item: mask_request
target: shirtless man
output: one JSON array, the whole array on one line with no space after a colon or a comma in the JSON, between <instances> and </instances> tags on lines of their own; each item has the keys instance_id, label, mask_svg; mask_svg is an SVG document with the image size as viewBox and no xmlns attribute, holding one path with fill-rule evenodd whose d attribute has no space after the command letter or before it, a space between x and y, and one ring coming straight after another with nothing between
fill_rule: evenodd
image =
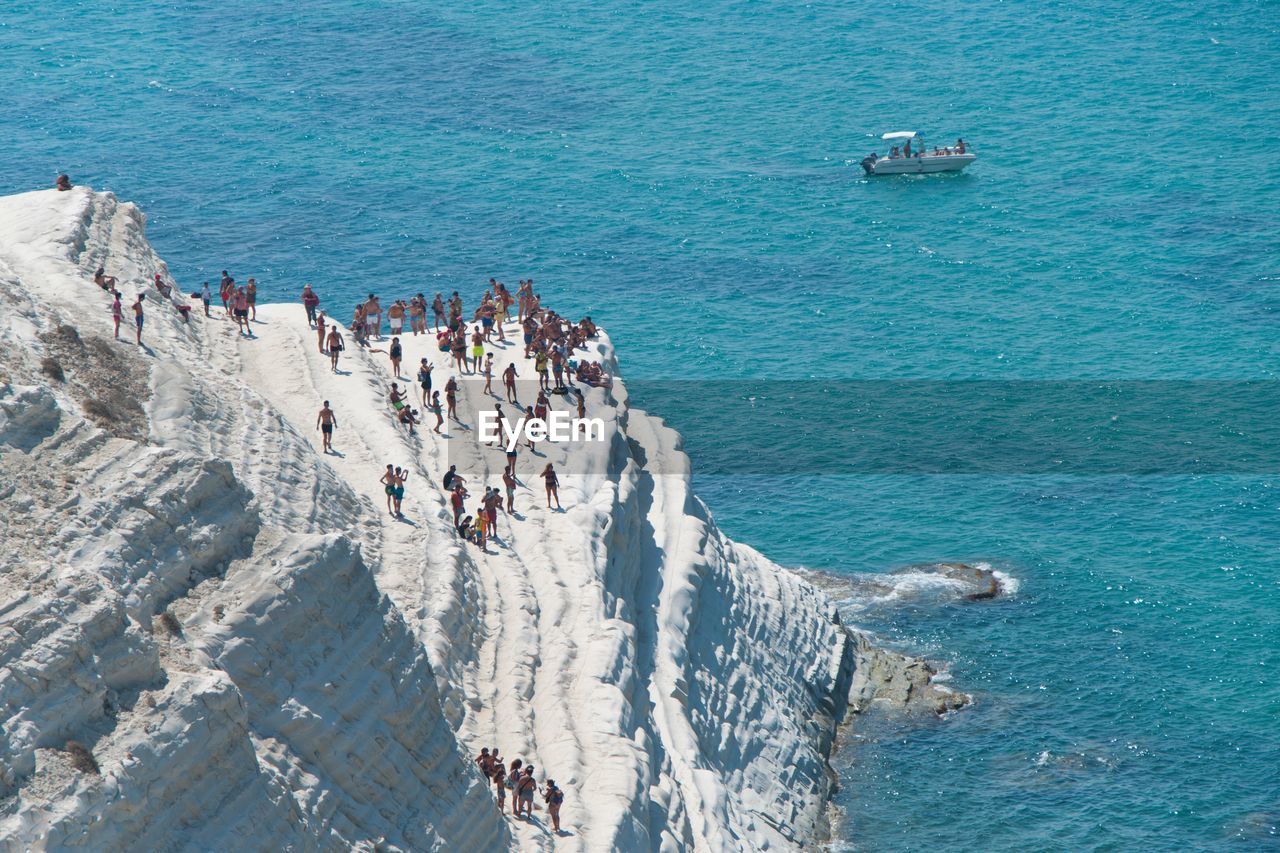
<instances>
[{"instance_id":1,"label":"shirtless man","mask_svg":"<svg viewBox=\"0 0 1280 853\"><path fill-rule=\"evenodd\" d=\"M247 301L247 306L250 312L250 319L256 322L256 303L257 287L255 278L249 277L245 290Z\"/></svg>"},{"instance_id":2,"label":"shirtless man","mask_svg":"<svg viewBox=\"0 0 1280 853\"><path fill-rule=\"evenodd\" d=\"M322 409L318 412L317 427L322 433L322 451L327 454L333 450L331 445L333 429L337 427L336 415L330 407L330 402L325 399Z\"/></svg>"},{"instance_id":3,"label":"shirtless man","mask_svg":"<svg viewBox=\"0 0 1280 853\"><path fill-rule=\"evenodd\" d=\"M224 315L229 317L232 313L232 308L231 301L234 294L234 280L230 278L224 269L220 287L220 297L224 307Z\"/></svg>"},{"instance_id":4,"label":"shirtless man","mask_svg":"<svg viewBox=\"0 0 1280 853\"><path fill-rule=\"evenodd\" d=\"M437 293L431 305L434 318L433 327L433 331L438 333L445 324L445 309L441 293Z\"/></svg>"},{"instance_id":5,"label":"shirtless man","mask_svg":"<svg viewBox=\"0 0 1280 853\"><path fill-rule=\"evenodd\" d=\"M406 314L405 306L402 300L397 300L387 309L387 315L391 336L399 336L402 332L403 324Z\"/></svg>"},{"instance_id":6,"label":"shirtless man","mask_svg":"<svg viewBox=\"0 0 1280 853\"><path fill-rule=\"evenodd\" d=\"M405 406L403 393L399 389L398 383L392 382L388 394L389 403L393 411L397 412Z\"/></svg>"},{"instance_id":7,"label":"shirtless man","mask_svg":"<svg viewBox=\"0 0 1280 853\"><path fill-rule=\"evenodd\" d=\"M370 293L365 305L366 332L369 337L374 337L381 338L381 331L382 309L378 298L375 294Z\"/></svg>"},{"instance_id":8,"label":"shirtless man","mask_svg":"<svg viewBox=\"0 0 1280 853\"><path fill-rule=\"evenodd\" d=\"M514 494L517 483L513 471L513 466L510 466L504 470L502 479L506 492L506 503L505 510L509 515L514 514Z\"/></svg>"},{"instance_id":9,"label":"shirtless man","mask_svg":"<svg viewBox=\"0 0 1280 853\"><path fill-rule=\"evenodd\" d=\"M517 371L514 363L510 363L503 373L503 381L506 389L507 401L518 405L518 399L516 393L516 385Z\"/></svg>"},{"instance_id":10,"label":"shirtless man","mask_svg":"<svg viewBox=\"0 0 1280 853\"><path fill-rule=\"evenodd\" d=\"M331 359L331 368L334 373L338 372L338 365L340 353L345 349L344 341L338 330L338 324L334 323L330 328L327 337L327 349Z\"/></svg>"},{"instance_id":11,"label":"shirtless man","mask_svg":"<svg viewBox=\"0 0 1280 853\"><path fill-rule=\"evenodd\" d=\"M421 332L425 333L425 306L423 298L421 294L417 294L410 299L408 312L411 330L415 337Z\"/></svg>"},{"instance_id":12,"label":"shirtless man","mask_svg":"<svg viewBox=\"0 0 1280 853\"><path fill-rule=\"evenodd\" d=\"M395 486L397 479L395 470L391 464L387 464L385 472L380 481L384 486L384 490L386 497L386 503L389 514L394 514L392 507L392 502L395 491Z\"/></svg>"},{"instance_id":13,"label":"shirtless man","mask_svg":"<svg viewBox=\"0 0 1280 853\"><path fill-rule=\"evenodd\" d=\"M241 287L236 289L233 296L234 304L234 315L237 323L238 331L242 334L252 335L249 325L248 314L248 300L245 288Z\"/></svg>"},{"instance_id":14,"label":"shirtless man","mask_svg":"<svg viewBox=\"0 0 1280 853\"><path fill-rule=\"evenodd\" d=\"M143 303L145 299L145 294L138 294L135 302L132 306L135 315L136 337L136 342L140 347L142 344L141 338L144 322L144 318Z\"/></svg>"},{"instance_id":15,"label":"shirtless man","mask_svg":"<svg viewBox=\"0 0 1280 853\"><path fill-rule=\"evenodd\" d=\"M100 266L95 273L94 278L94 283L104 290L111 291L115 289L117 282L117 278L113 276L106 276L104 267Z\"/></svg>"},{"instance_id":16,"label":"shirtless man","mask_svg":"<svg viewBox=\"0 0 1280 853\"><path fill-rule=\"evenodd\" d=\"M494 395L491 386L493 375L493 353L488 353L485 358L483 373L485 380L483 391L486 394Z\"/></svg>"}]
</instances>

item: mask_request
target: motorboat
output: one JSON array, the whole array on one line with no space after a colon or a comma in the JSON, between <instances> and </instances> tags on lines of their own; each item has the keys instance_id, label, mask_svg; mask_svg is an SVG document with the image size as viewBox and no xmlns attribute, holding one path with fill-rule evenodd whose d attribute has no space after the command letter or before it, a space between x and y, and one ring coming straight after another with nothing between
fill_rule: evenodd
<instances>
[{"instance_id":1,"label":"motorboat","mask_svg":"<svg viewBox=\"0 0 1280 853\"><path fill-rule=\"evenodd\" d=\"M913 131L897 131L883 134L882 139L891 145L887 157L872 153L860 162L867 175L886 175L955 172L961 171L977 159L976 155L963 140L958 140L955 147L928 149L921 134Z\"/></svg>"}]
</instances>

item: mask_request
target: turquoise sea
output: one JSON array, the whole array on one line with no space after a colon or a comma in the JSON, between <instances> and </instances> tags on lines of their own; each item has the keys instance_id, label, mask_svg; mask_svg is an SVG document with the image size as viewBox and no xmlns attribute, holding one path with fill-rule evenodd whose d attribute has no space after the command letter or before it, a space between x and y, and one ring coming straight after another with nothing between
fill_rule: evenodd
<instances>
[{"instance_id":1,"label":"turquoise sea","mask_svg":"<svg viewBox=\"0 0 1280 853\"><path fill-rule=\"evenodd\" d=\"M259 278L266 298L291 298L309 280L332 306L364 292L477 291L488 277L534 277L548 304L592 316L613 334L628 378L663 380L820 383L838 380L1277 379L1280 340L1280 6L1273 2L813 2L474 2L449 6L399 0L302 0L294 4L14 1L0 9L0 126L6 144L0 192L49 186L58 171L137 202L150 214L150 237L181 283L195 286L224 268ZM848 616L890 642L944 664L975 705L940 722L869 721L842 751L839 846L863 850L1212 850L1280 849L1280 471L1091 473L830 471L810 464L760 471L697 473L698 489L726 531L784 563L862 578L936 560L986 561L1019 582L1008 599L964 604L932 587L901 584L874 606L851 594ZM981 159L963 176L865 180L856 164L887 130L924 130L933 144L967 139ZM694 417L660 393L636 394L686 434L689 452L770 441L751 419Z\"/></svg>"}]
</instances>

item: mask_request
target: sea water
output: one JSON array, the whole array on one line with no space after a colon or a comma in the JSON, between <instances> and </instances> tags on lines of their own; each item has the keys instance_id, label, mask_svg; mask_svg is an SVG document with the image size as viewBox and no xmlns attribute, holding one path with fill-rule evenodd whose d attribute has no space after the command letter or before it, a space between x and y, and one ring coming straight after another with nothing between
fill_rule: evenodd
<instances>
[{"instance_id":1,"label":"sea water","mask_svg":"<svg viewBox=\"0 0 1280 853\"><path fill-rule=\"evenodd\" d=\"M737 382L747 398L763 383L793 382L801 390L843 380L1037 380L1079 380L1274 380L1280 348L1279 8L1275 3L969 2L808 3L692 2L427 3L365 0L74 3L16 1L0 11L0 127L5 137L3 192L49 186L58 172L138 202L149 215L151 239L186 290L226 269L261 281L262 299L293 299L308 280L340 317L359 295L460 290L472 300L488 278L534 278L546 303L609 328L638 401L685 433L699 491L727 532L786 564L888 581L874 607L851 591L845 611L887 643L931 657L975 704L939 722L868 718L836 757L842 780L837 844L862 849L1254 849L1276 845L1280 810L1280 482L1271 464L1200 470L1160 464L1058 473L1044 467L895 469L891 453L864 467L815 462L799 445L795 463L753 469L749 448L771 445L767 419L716 417L716 405L688 406L705 380ZM980 158L964 175L866 180L856 165L891 130L922 130L932 146L965 137ZM985 562L1018 582L1012 594L989 603L957 600L911 565L941 561ZM936 409L898 406L893 427L941 440ZM700 471L698 462L724 446L743 448L741 465ZM861 402L830 395L814 419L834 420ZM1065 431L1098 414L1062 417Z\"/></svg>"}]
</instances>

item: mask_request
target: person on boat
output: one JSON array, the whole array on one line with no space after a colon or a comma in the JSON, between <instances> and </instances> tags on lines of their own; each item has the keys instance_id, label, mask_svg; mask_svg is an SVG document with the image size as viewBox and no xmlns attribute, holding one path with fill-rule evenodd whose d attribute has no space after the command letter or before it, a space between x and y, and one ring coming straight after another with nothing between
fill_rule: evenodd
<instances>
[{"instance_id":1,"label":"person on boat","mask_svg":"<svg viewBox=\"0 0 1280 853\"><path fill-rule=\"evenodd\" d=\"M889 156L892 159L900 158L901 154L899 147L895 145L891 149Z\"/></svg>"},{"instance_id":2,"label":"person on boat","mask_svg":"<svg viewBox=\"0 0 1280 853\"><path fill-rule=\"evenodd\" d=\"M962 138L958 138L955 148L957 153L962 155L966 153L966 144Z\"/></svg>"}]
</instances>

